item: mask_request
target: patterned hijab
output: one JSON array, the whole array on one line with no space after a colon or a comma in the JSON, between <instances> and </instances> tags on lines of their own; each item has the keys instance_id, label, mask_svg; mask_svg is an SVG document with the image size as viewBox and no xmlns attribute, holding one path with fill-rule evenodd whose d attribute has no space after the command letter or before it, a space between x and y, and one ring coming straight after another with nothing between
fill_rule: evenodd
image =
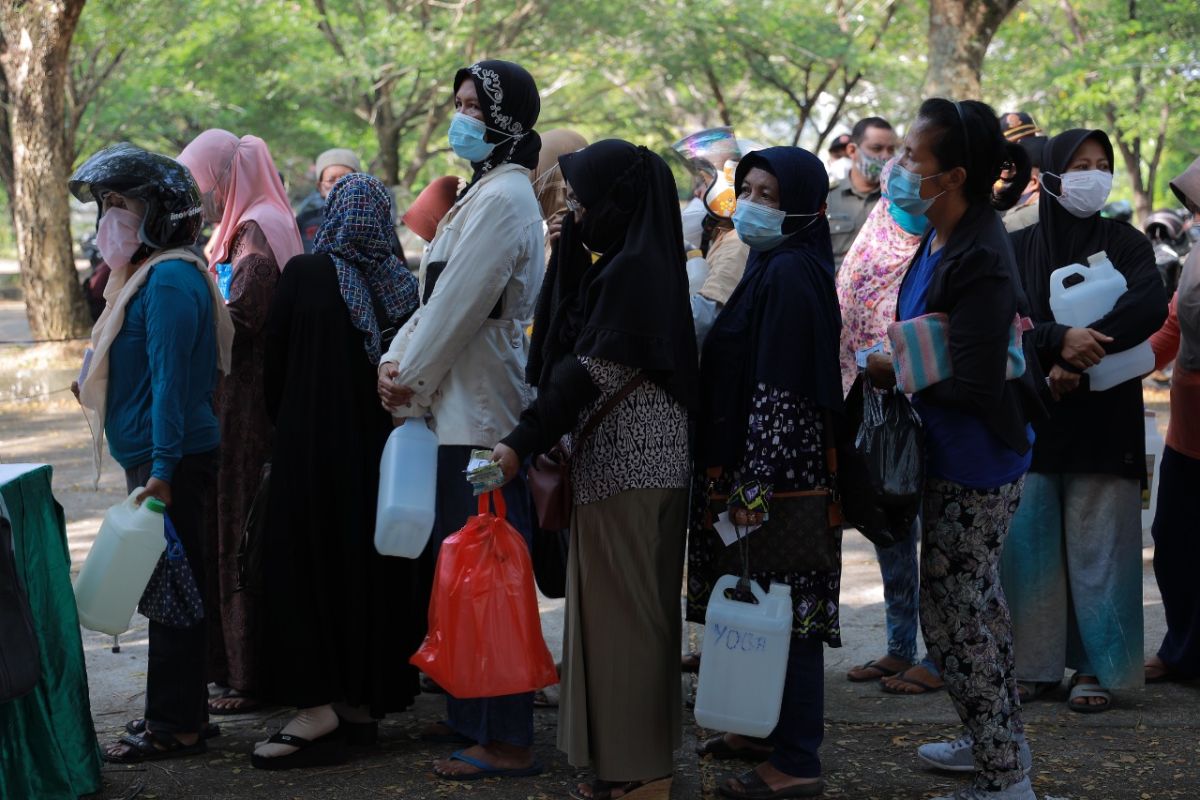
<instances>
[{"instance_id":1,"label":"patterned hijab","mask_svg":"<svg viewBox=\"0 0 1200 800\"><path fill-rule=\"evenodd\" d=\"M324 222L316 235L313 253L329 255L335 265L340 291L350 313L352 324L365 335L364 346L373 364L378 364L381 356L381 329L405 317L416 308L418 301L418 280L396 257L392 249L393 222L391 197L382 181L363 173L351 173L337 182L327 198ZM390 319L377 321L375 311L376 302L385 310Z\"/></svg>"},{"instance_id":2,"label":"patterned hijab","mask_svg":"<svg viewBox=\"0 0 1200 800\"><path fill-rule=\"evenodd\" d=\"M485 140L490 142L502 139L484 161L471 163L474 170L471 184L496 167L506 163L513 163L534 171L537 167L542 142L534 128L540 112L540 97L535 81L527 70L515 63L501 60L484 60L457 71L452 89L456 93L463 82L469 78L474 83L487 128Z\"/></svg>"},{"instance_id":3,"label":"patterned hijab","mask_svg":"<svg viewBox=\"0 0 1200 800\"><path fill-rule=\"evenodd\" d=\"M924 236L908 233L891 217L889 183L892 169L896 162L893 158L885 166L881 175L881 198L869 214L836 275L836 285L843 321L841 336L841 363L843 394L849 390L857 375L857 352L885 340L888 325L895 320L899 289L908 267Z\"/></svg>"}]
</instances>

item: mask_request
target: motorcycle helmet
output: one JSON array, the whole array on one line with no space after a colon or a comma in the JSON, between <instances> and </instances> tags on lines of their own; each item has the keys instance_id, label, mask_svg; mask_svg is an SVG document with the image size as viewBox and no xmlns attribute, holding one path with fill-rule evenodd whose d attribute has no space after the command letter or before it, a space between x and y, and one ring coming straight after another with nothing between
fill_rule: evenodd
<instances>
[{"instance_id":1,"label":"motorcycle helmet","mask_svg":"<svg viewBox=\"0 0 1200 800\"><path fill-rule=\"evenodd\" d=\"M102 149L86 160L69 179L69 190L81 202L98 202L97 220L103 213L103 195L111 191L124 196L137 198L146 204L146 211L139 233L142 243L155 250L194 245L203 225L200 193L190 171L176 160L145 150L125 141Z\"/></svg>"},{"instance_id":2,"label":"motorcycle helmet","mask_svg":"<svg viewBox=\"0 0 1200 800\"><path fill-rule=\"evenodd\" d=\"M1184 221L1176 212L1166 209L1159 209L1149 215L1143 227L1144 232L1151 241L1162 241L1174 244L1183 238L1185 230Z\"/></svg>"}]
</instances>

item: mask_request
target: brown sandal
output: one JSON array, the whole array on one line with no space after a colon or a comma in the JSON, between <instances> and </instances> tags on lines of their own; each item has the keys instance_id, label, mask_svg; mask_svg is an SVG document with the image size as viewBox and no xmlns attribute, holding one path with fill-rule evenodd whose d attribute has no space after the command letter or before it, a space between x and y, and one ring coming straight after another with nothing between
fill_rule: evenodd
<instances>
[{"instance_id":1,"label":"brown sandal","mask_svg":"<svg viewBox=\"0 0 1200 800\"><path fill-rule=\"evenodd\" d=\"M847 681L858 683L864 683L879 680L897 675L912 667L912 663L905 663L903 667L897 670L892 670L880 665L879 660L871 660L859 667L853 668L847 672Z\"/></svg>"},{"instance_id":2,"label":"brown sandal","mask_svg":"<svg viewBox=\"0 0 1200 800\"><path fill-rule=\"evenodd\" d=\"M884 692L895 695L912 696L935 692L945 688L944 680L936 684L913 676L911 673L918 669L925 670L931 677L935 677L921 666L916 665L896 674L881 679L881 687ZM893 686L891 682L898 684Z\"/></svg>"},{"instance_id":3,"label":"brown sandal","mask_svg":"<svg viewBox=\"0 0 1200 800\"><path fill-rule=\"evenodd\" d=\"M699 757L710 755L717 760L741 760L758 762L770 756L774 748L768 744L735 747L727 741L724 734L719 734L706 740L694 750Z\"/></svg>"},{"instance_id":4,"label":"brown sandal","mask_svg":"<svg viewBox=\"0 0 1200 800\"><path fill-rule=\"evenodd\" d=\"M661 778L640 781L612 782L597 779L586 785L588 793L584 794L582 785L570 791L570 797L576 800L618 800L622 798L631 798L635 800L669 800L673 777L669 775ZM620 794L614 795L618 790Z\"/></svg>"}]
</instances>

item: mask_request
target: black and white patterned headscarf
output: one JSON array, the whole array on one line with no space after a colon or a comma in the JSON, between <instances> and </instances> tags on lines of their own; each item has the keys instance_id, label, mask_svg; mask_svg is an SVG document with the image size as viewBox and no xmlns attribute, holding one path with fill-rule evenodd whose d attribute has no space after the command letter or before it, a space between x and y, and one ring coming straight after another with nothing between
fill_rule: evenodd
<instances>
[{"instance_id":1,"label":"black and white patterned headscarf","mask_svg":"<svg viewBox=\"0 0 1200 800\"><path fill-rule=\"evenodd\" d=\"M458 71L454 80L454 93L467 78L473 80L488 130L484 140L498 144L485 161L472 163L474 173L471 180L472 184L489 171L505 163L514 163L532 170L536 169L541 145L540 137L534 129L540 112L540 98L534 79L527 70L515 63L501 60L484 60Z\"/></svg>"}]
</instances>

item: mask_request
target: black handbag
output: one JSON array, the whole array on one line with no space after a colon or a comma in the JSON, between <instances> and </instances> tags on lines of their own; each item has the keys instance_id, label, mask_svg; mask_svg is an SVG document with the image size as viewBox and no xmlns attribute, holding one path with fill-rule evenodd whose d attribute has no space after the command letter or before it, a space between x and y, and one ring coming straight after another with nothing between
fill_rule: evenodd
<instances>
[{"instance_id":1,"label":"black handbag","mask_svg":"<svg viewBox=\"0 0 1200 800\"><path fill-rule=\"evenodd\" d=\"M534 576L539 591L548 598L559 599L566 596L566 571L569 548L570 531L566 529L562 530L550 530L535 526L531 554Z\"/></svg>"},{"instance_id":2,"label":"black handbag","mask_svg":"<svg viewBox=\"0 0 1200 800\"><path fill-rule=\"evenodd\" d=\"M571 467L571 456L564 441L560 440L549 452L535 456L531 461L527 475L528 484L532 497L539 526L550 531L561 531L569 528L573 499L570 477ZM647 376L640 371L593 414L573 443L576 448L593 433L603 419L647 380Z\"/></svg>"},{"instance_id":3,"label":"black handbag","mask_svg":"<svg viewBox=\"0 0 1200 800\"><path fill-rule=\"evenodd\" d=\"M40 651L28 598L20 583L16 567L11 525L8 519L0 517L0 704L19 698L36 688L41 676Z\"/></svg>"},{"instance_id":4,"label":"black handbag","mask_svg":"<svg viewBox=\"0 0 1200 800\"><path fill-rule=\"evenodd\" d=\"M260 481L247 515L237 555L238 576L235 591L244 592L253 596L261 596L263 592L263 574L262 563L267 516L267 508L271 470L271 461L263 465Z\"/></svg>"},{"instance_id":5,"label":"black handbag","mask_svg":"<svg viewBox=\"0 0 1200 800\"><path fill-rule=\"evenodd\" d=\"M138 611L154 622L173 628L191 628L205 619L203 599L181 542L168 515L164 515L165 528L164 532L167 542L166 550L160 558L139 602Z\"/></svg>"},{"instance_id":6,"label":"black handbag","mask_svg":"<svg viewBox=\"0 0 1200 800\"><path fill-rule=\"evenodd\" d=\"M837 573L841 566L841 529L845 523L840 495L836 487L812 490L774 493L771 500L770 512L761 526L739 538L740 547L722 547L716 553L714 574L740 574L747 578L751 572L765 571L776 574L818 572ZM710 487L708 528L728 507L728 496L713 493ZM839 486L839 467L836 447L826 444L826 464L832 487ZM833 423L827 416L827 429ZM758 566L753 570L749 567L752 562ZM714 480L720 475L710 475Z\"/></svg>"}]
</instances>

